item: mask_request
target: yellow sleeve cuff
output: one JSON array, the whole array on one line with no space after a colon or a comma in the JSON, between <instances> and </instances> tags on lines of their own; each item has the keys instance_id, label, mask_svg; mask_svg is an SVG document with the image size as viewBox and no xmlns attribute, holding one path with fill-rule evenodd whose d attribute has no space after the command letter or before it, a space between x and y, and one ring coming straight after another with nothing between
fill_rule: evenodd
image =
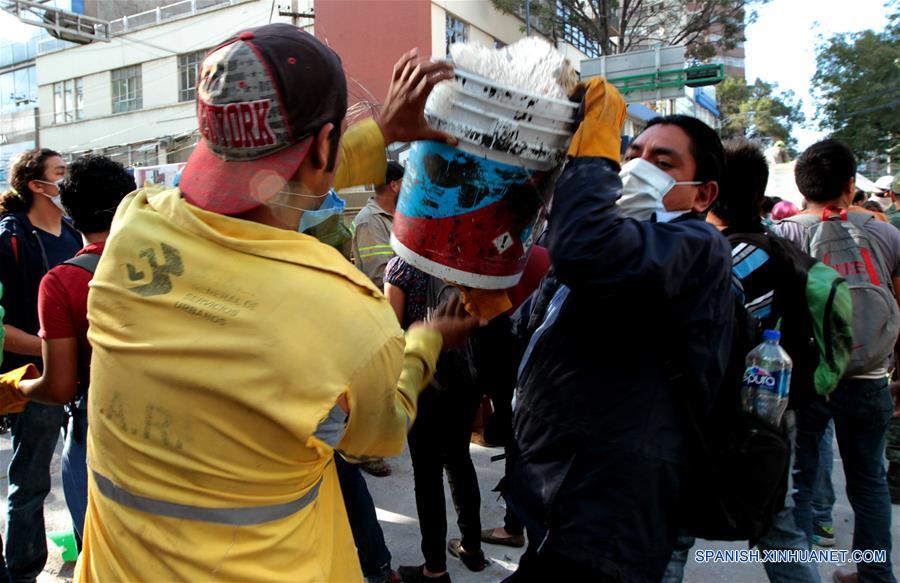
<instances>
[{"instance_id":1,"label":"yellow sleeve cuff","mask_svg":"<svg viewBox=\"0 0 900 583\"><path fill-rule=\"evenodd\" d=\"M27 402L27 400L18 386L22 379L27 376L33 378L37 376L38 370L31 364L29 364L0 375L0 414L14 413L23 411Z\"/></svg>"},{"instance_id":2,"label":"yellow sleeve cuff","mask_svg":"<svg viewBox=\"0 0 900 583\"><path fill-rule=\"evenodd\" d=\"M441 352L443 340L441 334L435 330L423 328L414 328L406 333L406 343L404 351L404 357L412 356L418 358L424 367L420 387L421 388L429 381L435 370L438 358Z\"/></svg>"},{"instance_id":3,"label":"yellow sleeve cuff","mask_svg":"<svg viewBox=\"0 0 900 583\"><path fill-rule=\"evenodd\" d=\"M341 141L339 163L335 174L334 189L339 190L347 187L371 184L378 185L382 184L385 178L387 164L384 139L379 127L371 117L353 125L346 130Z\"/></svg>"}]
</instances>

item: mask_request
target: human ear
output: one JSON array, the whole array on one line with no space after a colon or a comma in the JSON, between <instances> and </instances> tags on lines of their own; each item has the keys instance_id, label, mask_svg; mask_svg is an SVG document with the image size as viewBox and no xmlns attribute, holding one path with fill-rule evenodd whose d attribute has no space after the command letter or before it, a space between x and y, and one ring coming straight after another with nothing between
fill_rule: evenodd
<instances>
[{"instance_id":1,"label":"human ear","mask_svg":"<svg viewBox=\"0 0 900 583\"><path fill-rule=\"evenodd\" d=\"M312 157L313 166L318 170L326 168L328 163L330 148L330 142L329 135L334 127L333 123L327 123L315 134L313 142L310 148L310 154Z\"/></svg>"},{"instance_id":2,"label":"human ear","mask_svg":"<svg viewBox=\"0 0 900 583\"><path fill-rule=\"evenodd\" d=\"M718 183L714 181L706 182L698 186L698 193L692 206L692 210L699 213L705 212L713 203L717 198L719 191Z\"/></svg>"}]
</instances>

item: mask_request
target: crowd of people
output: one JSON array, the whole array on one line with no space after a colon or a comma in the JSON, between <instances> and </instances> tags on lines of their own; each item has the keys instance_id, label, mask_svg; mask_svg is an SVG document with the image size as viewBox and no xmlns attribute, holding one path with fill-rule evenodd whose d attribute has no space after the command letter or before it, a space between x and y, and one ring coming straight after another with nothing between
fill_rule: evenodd
<instances>
[{"instance_id":1,"label":"crowd of people","mask_svg":"<svg viewBox=\"0 0 900 583\"><path fill-rule=\"evenodd\" d=\"M656 118L622 150L625 101L602 77L582 83L583 113L556 184L545 230L532 250L521 281L495 310L487 310L475 291L448 284L394 255L389 238L405 169L384 156L390 143L435 140L455 145L455 137L428 127L423 108L434 85L452 77L452 65L406 53L394 67L387 98L375 117L346 127L347 87L339 56L312 36L284 23L243 31L209 52L201 66L197 90L200 139L175 188L137 185L122 164L94 154L70 162L49 148L22 152L10 167L11 190L0 197L0 277L5 336L0 412L10 414L12 444L2 580L34 581L48 560L42 507L50 489L50 463L61 429L65 435L62 484L80 550L76 581L191 581L448 582L447 553L476 573L488 566L482 543L525 549L508 581L681 582L689 552L716 503L733 512L722 491L698 501L699 481L721 474L711 448L718 427L739 417L738 394L748 336L758 342L762 329L781 329L796 371L787 414L770 432L783 451L744 471L774 477L774 493L745 531L731 515L729 540L748 540L760 549L797 550L835 544L831 466L836 438L855 519L853 549L884 551L887 557L833 573L837 582L892 582L891 500L900 503L900 437L894 355L900 323L900 214L893 177L879 181L881 196L855 201L856 157L843 143L828 139L810 146L797 158L795 176L805 206L765 198L770 154L746 139L725 142L704 122L680 114ZM361 467L380 475L408 442L424 563L395 569ZM494 407L484 438L505 448L505 523L482 528L480 491L469 449L472 427L487 394ZM830 281L835 311L820 322L787 284L803 265L801 281ZM814 562L765 563L772 582L820 581ZM338 189L367 183L377 190L348 230ZM461 537L449 539L442 478L446 470ZM796 350L790 337L809 329Z\"/></svg>"}]
</instances>

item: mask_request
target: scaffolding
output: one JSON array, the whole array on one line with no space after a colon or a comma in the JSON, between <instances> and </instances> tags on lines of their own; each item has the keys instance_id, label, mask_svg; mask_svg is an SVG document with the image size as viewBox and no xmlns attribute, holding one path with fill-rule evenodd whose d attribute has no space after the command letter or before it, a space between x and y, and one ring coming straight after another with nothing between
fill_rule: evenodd
<instances>
[{"instance_id":1,"label":"scaffolding","mask_svg":"<svg viewBox=\"0 0 900 583\"><path fill-rule=\"evenodd\" d=\"M21 22L46 29L53 36L59 39L79 44L87 44L95 41L110 42L110 24L106 21L29 0L2 0L2 9L17 17Z\"/></svg>"}]
</instances>

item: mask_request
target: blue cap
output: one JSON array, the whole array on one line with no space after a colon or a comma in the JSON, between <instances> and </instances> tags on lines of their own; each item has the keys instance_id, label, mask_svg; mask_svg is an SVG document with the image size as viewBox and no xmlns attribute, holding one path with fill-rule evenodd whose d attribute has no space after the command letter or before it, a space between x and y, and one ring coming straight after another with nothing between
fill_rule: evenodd
<instances>
[{"instance_id":1,"label":"blue cap","mask_svg":"<svg viewBox=\"0 0 900 583\"><path fill-rule=\"evenodd\" d=\"M766 329L768 330L764 330L763 337L764 341L779 341L781 336L780 331L776 330L770 330Z\"/></svg>"}]
</instances>

